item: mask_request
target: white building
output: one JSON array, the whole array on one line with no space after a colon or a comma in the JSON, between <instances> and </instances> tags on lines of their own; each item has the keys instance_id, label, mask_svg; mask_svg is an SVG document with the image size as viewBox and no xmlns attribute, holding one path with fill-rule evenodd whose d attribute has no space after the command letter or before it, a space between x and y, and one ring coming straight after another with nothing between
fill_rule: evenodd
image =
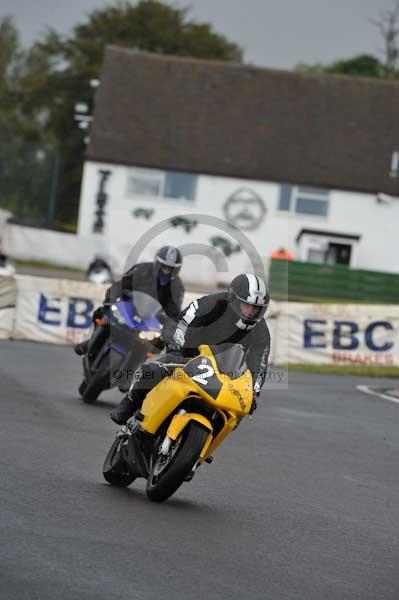
<instances>
[{"instance_id":1,"label":"white building","mask_svg":"<svg viewBox=\"0 0 399 600\"><path fill-rule=\"evenodd\" d=\"M128 252L149 230L153 231L143 248L142 257L149 258L159 245L170 243L185 247L191 258L186 261L185 277L206 281L223 280L224 256L230 276L249 265L249 258L237 239L234 226L238 227L256 248L263 261L267 262L272 252L283 245L301 261L349 264L352 268L399 272L399 248L397 231L399 217L399 184L391 172L399 145L399 127L396 112L399 100L399 84L343 77L310 76L240 66L155 56L110 47L107 51L96 104L87 161L84 168L79 219L79 236L108 239L111 254L121 263ZM222 227L201 224L200 215L208 215L228 223ZM199 254L208 254L208 259L200 258L189 244L203 244ZM219 257L212 265L213 248L219 249Z\"/></svg>"},{"instance_id":2,"label":"white building","mask_svg":"<svg viewBox=\"0 0 399 600\"><path fill-rule=\"evenodd\" d=\"M246 236L254 243L262 258L267 259L275 249L283 246L293 252L298 260L313 262L339 262L355 268L399 272L399 262L398 241L399 200L386 198L380 200L376 195L330 190L322 190L213 176L186 175L186 197L167 197L166 182L174 196L173 179L180 180L181 174L151 169L128 167L89 161L85 164L79 219L79 235L86 237L92 236L97 207L96 198L103 171L110 172L104 187L107 199L104 209L104 227L102 233L117 249L122 243L126 250L137 242L145 231L162 221L193 213L210 215L236 223ZM147 250L148 258L160 243L173 243L180 245L194 242L206 244L214 237L226 237L225 232L209 231L198 225L186 232L187 224L183 223L174 227L171 223L165 233L153 240ZM241 268L240 253L233 251L228 262ZM231 240L234 249L235 240Z\"/></svg>"}]
</instances>

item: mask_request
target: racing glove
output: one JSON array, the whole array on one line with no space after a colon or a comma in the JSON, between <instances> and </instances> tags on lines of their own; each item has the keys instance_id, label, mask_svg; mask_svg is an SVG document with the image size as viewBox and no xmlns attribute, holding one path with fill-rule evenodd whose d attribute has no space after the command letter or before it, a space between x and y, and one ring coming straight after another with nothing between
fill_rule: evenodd
<instances>
[{"instance_id":1,"label":"racing glove","mask_svg":"<svg viewBox=\"0 0 399 600\"><path fill-rule=\"evenodd\" d=\"M152 342L152 344L157 350L162 351L166 345L164 339L163 341L162 337L161 337L154 339Z\"/></svg>"},{"instance_id":2,"label":"racing glove","mask_svg":"<svg viewBox=\"0 0 399 600\"><path fill-rule=\"evenodd\" d=\"M181 349L181 346L173 342L166 344L166 351L168 354L171 353L180 353Z\"/></svg>"},{"instance_id":3,"label":"racing glove","mask_svg":"<svg viewBox=\"0 0 399 600\"><path fill-rule=\"evenodd\" d=\"M181 330L178 325L173 336L173 340L170 342L168 342L166 347L167 349L167 353L180 353L183 346L184 346L185 340L184 334L182 330Z\"/></svg>"},{"instance_id":4,"label":"racing glove","mask_svg":"<svg viewBox=\"0 0 399 600\"><path fill-rule=\"evenodd\" d=\"M249 414L252 415L253 413L257 408L257 400L260 394L261 385L259 381L257 380L254 386L253 393L253 398Z\"/></svg>"},{"instance_id":5,"label":"racing glove","mask_svg":"<svg viewBox=\"0 0 399 600\"><path fill-rule=\"evenodd\" d=\"M103 306L99 306L93 313L92 320L96 325L96 321L102 319L106 311L105 307Z\"/></svg>"}]
</instances>

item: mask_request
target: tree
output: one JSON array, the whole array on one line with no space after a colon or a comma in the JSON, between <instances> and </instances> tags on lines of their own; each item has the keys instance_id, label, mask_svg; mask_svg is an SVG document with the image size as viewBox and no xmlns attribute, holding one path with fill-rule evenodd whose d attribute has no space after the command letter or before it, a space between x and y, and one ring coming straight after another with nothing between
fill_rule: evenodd
<instances>
[{"instance_id":1,"label":"tree","mask_svg":"<svg viewBox=\"0 0 399 600\"><path fill-rule=\"evenodd\" d=\"M21 54L19 35L11 16L5 16L0 22L0 85L2 86L9 81L10 78Z\"/></svg>"},{"instance_id":2,"label":"tree","mask_svg":"<svg viewBox=\"0 0 399 600\"><path fill-rule=\"evenodd\" d=\"M295 68L299 72L311 74L331 74L370 77L383 77L385 73L383 64L378 59L371 55L363 54L350 58L337 61L329 65L316 64L312 65L300 64Z\"/></svg>"},{"instance_id":3,"label":"tree","mask_svg":"<svg viewBox=\"0 0 399 600\"><path fill-rule=\"evenodd\" d=\"M304 64L296 65L295 71L311 74L331 74L372 77L390 79L395 79L399 78L399 0L394 0L393 7L380 13L379 18L371 20L371 23L377 27L383 39L383 59L381 60L369 54L363 54L347 59L339 60L329 65L325 65L318 63L312 65Z\"/></svg>"},{"instance_id":4,"label":"tree","mask_svg":"<svg viewBox=\"0 0 399 600\"><path fill-rule=\"evenodd\" d=\"M8 208L13 208L17 201L17 193L15 183L18 179L18 164L21 142L23 136L24 124L18 109L18 94L16 85L18 68L22 59L22 52L18 32L11 17L6 15L0 22L0 179L1 183L0 190L0 204Z\"/></svg>"},{"instance_id":5,"label":"tree","mask_svg":"<svg viewBox=\"0 0 399 600\"><path fill-rule=\"evenodd\" d=\"M383 77L383 67L379 60L372 55L362 54L349 59L336 61L336 62L326 68L326 73L370 77Z\"/></svg>"},{"instance_id":6,"label":"tree","mask_svg":"<svg viewBox=\"0 0 399 600\"><path fill-rule=\"evenodd\" d=\"M42 219L46 216L53 156L53 151L50 145L46 146L39 119L33 118L27 108L25 89L23 83L27 67L27 54L22 50L18 32L11 17L5 17L0 22L0 204L16 213L22 213L26 208L30 214Z\"/></svg>"},{"instance_id":7,"label":"tree","mask_svg":"<svg viewBox=\"0 0 399 600\"><path fill-rule=\"evenodd\" d=\"M243 50L213 31L210 25L191 22L188 18L188 10L170 7L157 0L141 0L135 7L124 1L91 13L87 22L76 26L71 36L65 37L50 29L44 37L32 47L26 61L26 69L20 79L20 83L25 93L21 103L24 112L33 122L41 124L43 140L56 146L61 156L61 169L57 216L64 221L71 222L76 220L79 199L81 175L85 149L82 132L74 124L74 106L77 101L91 103L93 90L90 86L90 80L99 77L105 45L110 44L160 53L241 62Z\"/></svg>"},{"instance_id":8,"label":"tree","mask_svg":"<svg viewBox=\"0 0 399 600\"><path fill-rule=\"evenodd\" d=\"M383 39L384 45L383 54L384 52L384 64L385 76L388 78L394 78L398 76L399 58L399 0L395 0L393 7L380 13L379 18L371 21L378 29Z\"/></svg>"}]
</instances>

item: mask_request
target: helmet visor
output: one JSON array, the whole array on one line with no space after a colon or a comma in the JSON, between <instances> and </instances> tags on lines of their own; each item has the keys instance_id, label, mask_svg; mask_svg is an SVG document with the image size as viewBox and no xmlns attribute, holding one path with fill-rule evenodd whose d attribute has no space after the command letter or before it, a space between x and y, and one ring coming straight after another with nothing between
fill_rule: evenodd
<instances>
[{"instance_id":1,"label":"helmet visor","mask_svg":"<svg viewBox=\"0 0 399 600\"><path fill-rule=\"evenodd\" d=\"M176 260L172 260L158 256L156 256L156 261L162 265L174 268L177 268L182 266L182 262L177 259Z\"/></svg>"},{"instance_id":2,"label":"helmet visor","mask_svg":"<svg viewBox=\"0 0 399 600\"><path fill-rule=\"evenodd\" d=\"M230 305L234 311L243 321L243 322L252 323L260 321L264 316L267 308L267 304L259 305L250 303L245 299L239 297L233 291L230 295Z\"/></svg>"}]
</instances>

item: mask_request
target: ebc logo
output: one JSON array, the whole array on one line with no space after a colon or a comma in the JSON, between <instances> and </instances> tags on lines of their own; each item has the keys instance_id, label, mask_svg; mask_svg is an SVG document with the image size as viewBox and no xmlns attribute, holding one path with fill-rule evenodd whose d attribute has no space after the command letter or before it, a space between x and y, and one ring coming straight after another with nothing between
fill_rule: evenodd
<instances>
[{"instance_id":1,"label":"ebc logo","mask_svg":"<svg viewBox=\"0 0 399 600\"><path fill-rule=\"evenodd\" d=\"M79 297L71 297L67 299L66 321L64 322L65 316L63 313L63 303L60 298L52 297L48 297L41 293L40 296L38 318L38 322L56 327L65 326L72 329L88 329L92 323L92 313L94 308L94 304L90 299Z\"/></svg>"},{"instance_id":2,"label":"ebc logo","mask_svg":"<svg viewBox=\"0 0 399 600\"><path fill-rule=\"evenodd\" d=\"M362 338L364 335L364 344L371 352L387 352L393 348L392 334L390 334L394 329L393 325L388 321L382 320L371 322L367 327L363 333L356 322L346 320L344 321L333 321L333 328L332 348L335 350L341 350L350 351L357 350L363 341ZM304 319L303 347L307 349L318 348L327 348L327 344L325 327L328 323L326 320ZM379 342L375 341L378 334ZM387 335L380 335L385 332Z\"/></svg>"}]
</instances>

